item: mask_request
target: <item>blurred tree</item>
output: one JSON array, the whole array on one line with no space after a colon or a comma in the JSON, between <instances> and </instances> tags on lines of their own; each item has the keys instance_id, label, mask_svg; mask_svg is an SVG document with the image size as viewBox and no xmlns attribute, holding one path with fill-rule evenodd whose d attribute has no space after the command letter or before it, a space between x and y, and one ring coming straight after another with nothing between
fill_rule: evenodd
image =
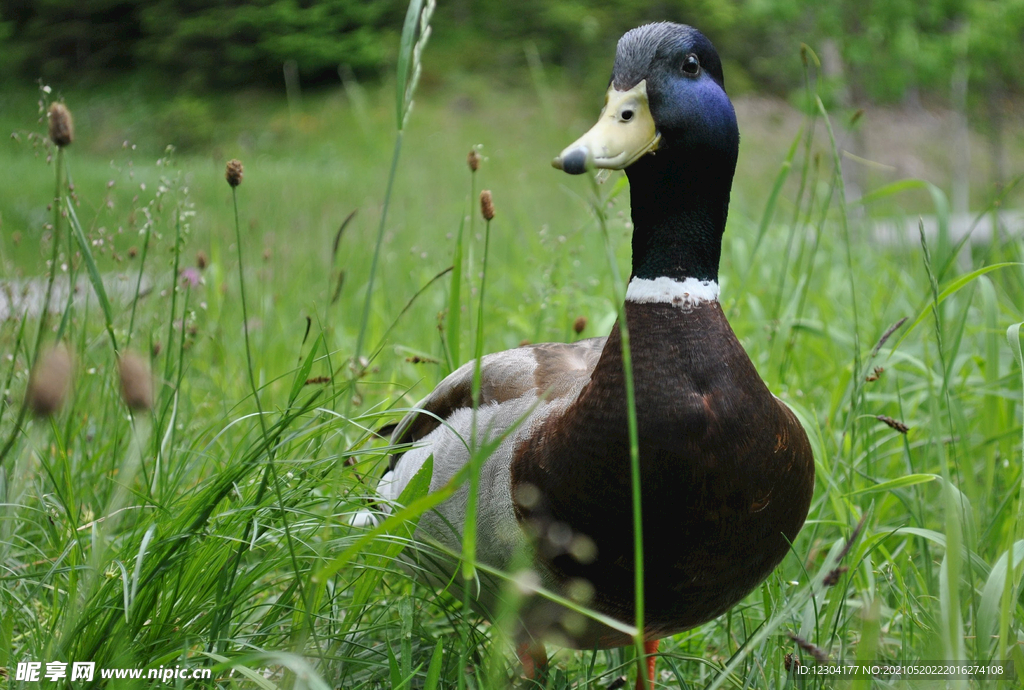
<instances>
[{"instance_id":1,"label":"blurred tree","mask_svg":"<svg viewBox=\"0 0 1024 690\"><path fill-rule=\"evenodd\" d=\"M302 78L336 80L339 66L346 65L356 73L377 72L397 41L396 33L404 8L399 0L0 0L0 54L5 64L30 77L41 76L49 78L57 74L100 75L115 71L154 68L177 83L199 86L235 85L256 82L280 83L284 61L295 60Z\"/></svg>"},{"instance_id":2,"label":"blurred tree","mask_svg":"<svg viewBox=\"0 0 1024 690\"><path fill-rule=\"evenodd\" d=\"M378 0L280 0L153 0L140 4L141 27L148 38L137 46L138 57L199 85L237 84L271 80L280 82L283 63L294 59L302 78L314 80L328 78L336 82L339 65L346 65L358 74L379 68L387 57L393 29L398 23L395 11L397 3Z\"/></svg>"},{"instance_id":3,"label":"blurred tree","mask_svg":"<svg viewBox=\"0 0 1024 690\"><path fill-rule=\"evenodd\" d=\"M972 0L969 5L967 51L976 109L985 113L988 131L992 165L991 180L1000 189L1006 180L1005 154L1003 148L1003 131L1008 95L1024 93L1024 0Z\"/></svg>"},{"instance_id":4,"label":"blurred tree","mask_svg":"<svg viewBox=\"0 0 1024 690\"><path fill-rule=\"evenodd\" d=\"M436 40L451 45L451 39L474 48L459 55L452 49L452 59L462 62L455 67L468 68L485 66L498 70L525 66L524 45L534 46L543 64L561 66L573 80L598 74L605 80L611 67L609 55L617 40L626 30L647 22L669 20L696 25L713 40L723 52L730 41L730 30L736 26L742 0L636 0L626 3L616 0L521 0L513 3L506 0L458 0L450 3L441 3L435 16Z\"/></svg>"},{"instance_id":5,"label":"blurred tree","mask_svg":"<svg viewBox=\"0 0 1024 690\"><path fill-rule=\"evenodd\" d=\"M856 107L868 102L916 101L920 93L949 98L953 69L967 60L973 113L985 109L998 116L1005 95L1023 93L1024 0L746 0L448 0L437 9L432 50L439 57L426 65L436 75L454 71L478 71L493 76L525 74L528 62L561 68L572 81L606 79L615 40L626 30L648 21L668 20L693 24L710 36L724 57L731 92L749 87L783 95L801 85L800 44L805 42L831 61L830 75L820 85L827 100ZM394 53L407 0L0 0L0 60L6 73L49 77L58 72L102 76L110 71L157 70L178 85L208 87L260 82L280 85L284 63L294 60L302 81L336 80L339 65L345 74L376 75ZM967 58L957 58L956 40L967 31Z\"/></svg>"},{"instance_id":6,"label":"blurred tree","mask_svg":"<svg viewBox=\"0 0 1024 690\"><path fill-rule=\"evenodd\" d=\"M137 0L125 0L0 0L0 19L8 31L0 31L0 50L4 55L5 70L16 69L31 77L93 73L108 70L128 69L133 66L134 45L143 37L136 12Z\"/></svg>"}]
</instances>

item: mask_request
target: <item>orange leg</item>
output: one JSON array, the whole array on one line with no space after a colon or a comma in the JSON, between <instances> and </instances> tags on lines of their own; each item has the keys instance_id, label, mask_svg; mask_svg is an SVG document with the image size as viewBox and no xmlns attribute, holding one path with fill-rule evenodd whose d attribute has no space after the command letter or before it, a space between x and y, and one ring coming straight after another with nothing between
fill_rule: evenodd
<instances>
[{"instance_id":1,"label":"orange leg","mask_svg":"<svg viewBox=\"0 0 1024 690\"><path fill-rule=\"evenodd\" d=\"M518 645L516 651L517 657L521 663L523 670L523 676L530 680L536 680L539 674L543 675L547 672L548 660L544 645L540 642L523 642Z\"/></svg>"},{"instance_id":2,"label":"orange leg","mask_svg":"<svg viewBox=\"0 0 1024 690\"><path fill-rule=\"evenodd\" d=\"M649 640L644 642L644 651L646 659L647 676L646 680L641 673L637 678L636 690L654 690L656 656L654 656L658 650L660 640Z\"/></svg>"}]
</instances>

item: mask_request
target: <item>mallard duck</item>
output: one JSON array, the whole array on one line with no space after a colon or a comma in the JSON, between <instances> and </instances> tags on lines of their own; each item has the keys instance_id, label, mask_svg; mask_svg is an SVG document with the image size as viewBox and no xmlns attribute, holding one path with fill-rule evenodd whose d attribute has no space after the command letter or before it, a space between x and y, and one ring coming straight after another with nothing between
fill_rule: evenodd
<instances>
[{"instance_id":1,"label":"mallard duck","mask_svg":"<svg viewBox=\"0 0 1024 690\"><path fill-rule=\"evenodd\" d=\"M554 159L553 166L573 175L596 169L624 170L629 179L632 220L632 274L624 297L635 385L643 511L646 652L654 655L658 640L719 617L763 581L784 558L806 519L814 481L814 462L806 434L792 411L768 390L731 328L719 303L718 269L739 140L735 111L724 89L722 63L710 41L696 29L673 23L654 23L631 30L620 39L604 107L596 125ZM538 584L626 624L634 623L634 558L629 447L620 328L616 324L608 336L566 344L531 345L483 357L481 400L475 417L480 440L507 436L482 466L479 487L477 560L507 572L520 554L530 553ZM413 445L393 460L377 491L385 499L395 500L429 456L433 456L432 491L446 484L467 462L471 432L473 363L454 371L395 428L393 443ZM631 645L629 635L534 596L520 610L520 640L554 639L561 644L586 649ZM454 496L420 519L417 533L458 554L469 489L464 485ZM482 611L494 611L497 594L485 586L472 594ZM441 559L437 582L455 573L455 562ZM654 656L648 657L648 678L638 678L637 687L653 686Z\"/></svg>"}]
</instances>

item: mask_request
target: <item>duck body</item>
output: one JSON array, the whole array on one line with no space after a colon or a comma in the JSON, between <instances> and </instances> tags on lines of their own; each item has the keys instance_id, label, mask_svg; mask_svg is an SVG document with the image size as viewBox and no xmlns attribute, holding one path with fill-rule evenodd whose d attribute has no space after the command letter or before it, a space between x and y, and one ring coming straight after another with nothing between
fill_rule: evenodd
<instances>
[{"instance_id":1,"label":"duck body","mask_svg":"<svg viewBox=\"0 0 1024 690\"><path fill-rule=\"evenodd\" d=\"M643 511L646 637L657 639L697 626L724 613L759 584L781 561L805 520L813 483L810 447L796 417L768 391L728 324L717 300L683 306L661 303L627 303L636 402ZM583 563L567 551L546 559L546 564L561 584L581 579L593 586L592 608L621 621L634 620L634 570L628 425L619 330L614 327L588 384L564 414L552 418L517 449L511 475L514 494L524 482L541 488L542 499L532 510L519 506L519 520L563 525L594 540L596 559ZM580 647L629 645L629 638L621 634L602 630L596 640L562 633Z\"/></svg>"},{"instance_id":2,"label":"duck body","mask_svg":"<svg viewBox=\"0 0 1024 690\"><path fill-rule=\"evenodd\" d=\"M655 640L701 624L721 615L763 581L784 557L806 518L814 483L813 457L806 435L794 414L768 390L730 327L718 301L718 267L739 138L734 111L725 93L718 54L704 36L688 26L664 23L635 28L620 40L608 96L598 124L556 158L555 166L573 174L597 167L624 169L630 180L634 270L625 296L638 425L644 548L645 638ZM525 556L544 587L629 625L634 622L634 555L628 417L620 326L616 324L607 338L524 347L483 357L481 401L473 413L471 362L451 374L398 425L392 441L414 445L395 460L377 490L386 499L395 499L428 458L433 455L432 491L443 487L468 461L475 416L477 442L505 437L480 469L477 560L504 571L519 569ZM519 612L524 638L551 638L578 649L630 645L629 635L532 596ZM469 490L467 486L421 519L417 533L459 553ZM423 570L433 582L446 582L457 566L454 558L439 557ZM494 613L501 588L487 582L473 597L484 612Z\"/></svg>"}]
</instances>

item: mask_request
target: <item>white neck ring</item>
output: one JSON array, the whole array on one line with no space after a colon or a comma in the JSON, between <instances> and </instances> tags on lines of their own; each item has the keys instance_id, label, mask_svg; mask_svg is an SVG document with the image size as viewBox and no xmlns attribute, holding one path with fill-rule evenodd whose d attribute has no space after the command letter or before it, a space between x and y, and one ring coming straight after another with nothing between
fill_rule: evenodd
<instances>
[{"instance_id":1,"label":"white neck ring","mask_svg":"<svg viewBox=\"0 0 1024 690\"><path fill-rule=\"evenodd\" d=\"M654 279L632 277L627 288L626 301L637 303L665 303L682 308L687 308L706 302L718 301L720 288L716 281L687 278L681 281L662 276Z\"/></svg>"}]
</instances>

